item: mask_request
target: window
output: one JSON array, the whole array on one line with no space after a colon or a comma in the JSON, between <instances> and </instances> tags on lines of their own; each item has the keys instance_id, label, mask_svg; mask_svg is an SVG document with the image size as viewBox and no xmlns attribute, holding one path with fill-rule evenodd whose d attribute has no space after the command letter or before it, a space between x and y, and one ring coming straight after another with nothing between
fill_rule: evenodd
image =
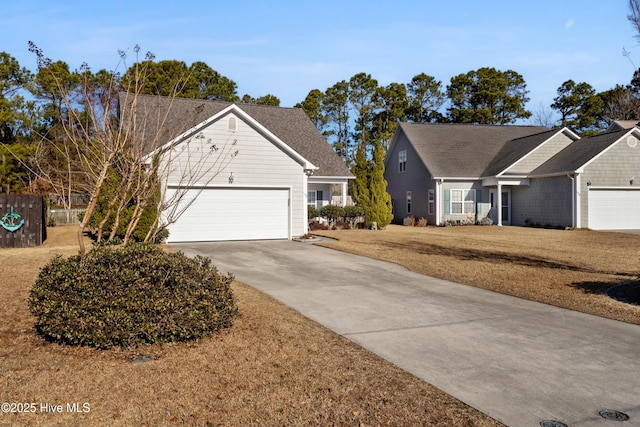
<instances>
[{"instance_id":1,"label":"window","mask_svg":"<svg viewBox=\"0 0 640 427\"><path fill-rule=\"evenodd\" d=\"M434 210L435 205L435 190L433 189L429 189L428 192L428 214L433 216L435 209Z\"/></svg>"},{"instance_id":2,"label":"window","mask_svg":"<svg viewBox=\"0 0 640 427\"><path fill-rule=\"evenodd\" d=\"M407 168L407 154L406 150L403 150L398 153L399 168L399 172L406 172Z\"/></svg>"},{"instance_id":3,"label":"window","mask_svg":"<svg viewBox=\"0 0 640 427\"><path fill-rule=\"evenodd\" d=\"M307 192L307 204L314 207L320 210L323 206L323 191L319 190L312 190Z\"/></svg>"},{"instance_id":4,"label":"window","mask_svg":"<svg viewBox=\"0 0 640 427\"><path fill-rule=\"evenodd\" d=\"M311 206L316 207L317 199L317 195L316 191L308 191L307 198L307 204Z\"/></svg>"},{"instance_id":5,"label":"window","mask_svg":"<svg viewBox=\"0 0 640 427\"><path fill-rule=\"evenodd\" d=\"M450 192L450 213L455 215L456 214L460 215L464 214L469 213L475 214L475 190L456 190L452 189Z\"/></svg>"},{"instance_id":6,"label":"window","mask_svg":"<svg viewBox=\"0 0 640 427\"><path fill-rule=\"evenodd\" d=\"M412 193L411 191L407 191L406 194L406 212L407 214L411 214L412 212Z\"/></svg>"}]
</instances>

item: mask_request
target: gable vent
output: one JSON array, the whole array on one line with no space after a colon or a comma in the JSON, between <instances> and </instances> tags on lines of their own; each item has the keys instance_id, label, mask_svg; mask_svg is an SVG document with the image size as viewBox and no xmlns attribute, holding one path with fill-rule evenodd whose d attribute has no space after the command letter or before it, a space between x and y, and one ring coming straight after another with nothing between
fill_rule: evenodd
<instances>
[{"instance_id":1,"label":"gable vent","mask_svg":"<svg viewBox=\"0 0 640 427\"><path fill-rule=\"evenodd\" d=\"M228 131L235 132L237 129L236 118L234 117L229 117L228 122Z\"/></svg>"}]
</instances>

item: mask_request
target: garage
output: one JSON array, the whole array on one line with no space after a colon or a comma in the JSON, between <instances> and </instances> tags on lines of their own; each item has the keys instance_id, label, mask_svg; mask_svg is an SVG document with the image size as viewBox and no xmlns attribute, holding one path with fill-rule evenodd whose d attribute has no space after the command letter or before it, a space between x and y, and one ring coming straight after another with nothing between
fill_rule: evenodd
<instances>
[{"instance_id":1,"label":"garage","mask_svg":"<svg viewBox=\"0 0 640 427\"><path fill-rule=\"evenodd\" d=\"M590 188L588 198L589 205L588 214L589 228L596 230L629 229L640 229L640 188L624 189Z\"/></svg>"},{"instance_id":2,"label":"garage","mask_svg":"<svg viewBox=\"0 0 640 427\"><path fill-rule=\"evenodd\" d=\"M191 204L175 223L170 225L168 242L247 240L290 239L290 225L289 200L290 190L286 188L206 188L201 190L195 189L188 190L184 200L194 200ZM169 188L167 196L171 197L178 190Z\"/></svg>"}]
</instances>

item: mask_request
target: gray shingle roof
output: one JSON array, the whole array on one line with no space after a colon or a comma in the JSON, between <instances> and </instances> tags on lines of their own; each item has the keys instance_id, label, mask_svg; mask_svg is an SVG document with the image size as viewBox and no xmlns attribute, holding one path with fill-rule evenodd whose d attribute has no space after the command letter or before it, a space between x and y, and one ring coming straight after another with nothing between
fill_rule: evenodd
<instances>
[{"instance_id":1,"label":"gray shingle roof","mask_svg":"<svg viewBox=\"0 0 640 427\"><path fill-rule=\"evenodd\" d=\"M287 108L246 104L235 104L242 110L267 129L295 151L319 168L313 175L323 177L352 177L351 173L303 111L298 108ZM147 141L146 145L152 149L159 147L228 107L232 103L224 102L192 99L139 95L137 99L138 105L136 112L139 121L144 121L146 127L142 139ZM120 94L120 101L123 105L128 94ZM158 139L153 137L159 135Z\"/></svg>"},{"instance_id":2,"label":"gray shingle roof","mask_svg":"<svg viewBox=\"0 0 640 427\"><path fill-rule=\"evenodd\" d=\"M400 128L407 136L423 162L435 177L465 177L474 178L487 176L486 171L500 168L502 163L496 158L501 151L510 158L517 159L521 152L532 146L541 142L536 138L521 141L522 147L515 142L504 148L509 141L549 131L546 127L538 126L507 126L452 124L433 124L401 123Z\"/></svg>"},{"instance_id":3,"label":"gray shingle roof","mask_svg":"<svg viewBox=\"0 0 640 427\"><path fill-rule=\"evenodd\" d=\"M526 155L546 141L559 131L557 130L551 130L528 136L507 141L486 170L484 171L483 176L496 176L504 171Z\"/></svg>"},{"instance_id":4,"label":"gray shingle roof","mask_svg":"<svg viewBox=\"0 0 640 427\"><path fill-rule=\"evenodd\" d=\"M630 130L628 129L621 130L602 134L595 136L583 138L575 141L559 152L536 169L530 174L531 176L552 174L576 171L618 140Z\"/></svg>"},{"instance_id":5,"label":"gray shingle roof","mask_svg":"<svg viewBox=\"0 0 640 427\"><path fill-rule=\"evenodd\" d=\"M606 131L607 132L612 132L624 129L631 129L635 127L639 127L640 123L640 121L636 119L637 120L616 120L612 122Z\"/></svg>"}]
</instances>

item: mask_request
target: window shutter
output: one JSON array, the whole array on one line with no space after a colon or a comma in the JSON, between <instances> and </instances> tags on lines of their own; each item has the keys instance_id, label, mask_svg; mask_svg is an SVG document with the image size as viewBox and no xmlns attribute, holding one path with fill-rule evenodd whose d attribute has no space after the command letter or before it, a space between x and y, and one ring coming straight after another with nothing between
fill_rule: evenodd
<instances>
[{"instance_id":1,"label":"window shutter","mask_svg":"<svg viewBox=\"0 0 640 427\"><path fill-rule=\"evenodd\" d=\"M323 191L319 190L316 191L317 196L316 197L318 202L322 202L323 200Z\"/></svg>"},{"instance_id":2,"label":"window shutter","mask_svg":"<svg viewBox=\"0 0 640 427\"><path fill-rule=\"evenodd\" d=\"M444 189L444 213L448 215L449 213L450 215L450 190L446 189L445 191Z\"/></svg>"}]
</instances>

